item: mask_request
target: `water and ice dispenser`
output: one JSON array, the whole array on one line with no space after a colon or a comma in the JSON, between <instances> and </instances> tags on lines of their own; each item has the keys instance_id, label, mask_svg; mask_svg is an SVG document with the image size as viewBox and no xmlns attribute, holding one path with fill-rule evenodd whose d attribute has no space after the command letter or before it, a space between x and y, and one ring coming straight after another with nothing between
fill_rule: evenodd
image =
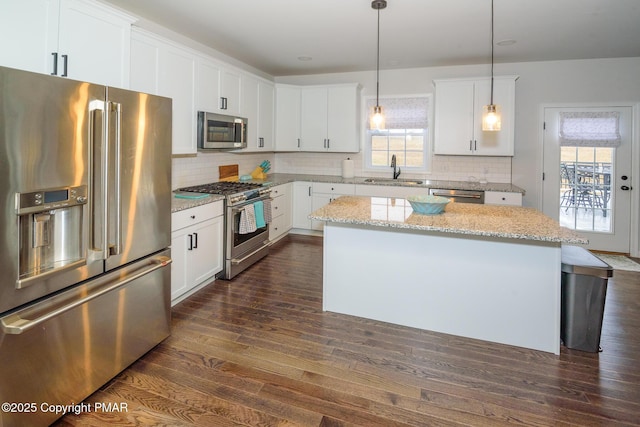
<instances>
[{"instance_id":1,"label":"water and ice dispenser","mask_svg":"<svg viewBox=\"0 0 640 427\"><path fill-rule=\"evenodd\" d=\"M16 194L16 210L19 220L19 239L20 245L19 268L19 276L16 287L21 288L34 283L33 279L75 266L85 261L86 249L83 238L85 211L87 204L87 185L58 188Z\"/></svg>"}]
</instances>

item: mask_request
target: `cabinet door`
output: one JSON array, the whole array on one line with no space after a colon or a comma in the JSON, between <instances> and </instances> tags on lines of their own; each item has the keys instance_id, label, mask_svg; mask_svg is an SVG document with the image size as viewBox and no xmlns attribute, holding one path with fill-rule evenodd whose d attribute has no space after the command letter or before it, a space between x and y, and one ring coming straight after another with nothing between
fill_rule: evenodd
<instances>
[{"instance_id":1,"label":"cabinet door","mask_svg":"<svg viewBox=\"0 0 640 427\"><path fill-rule=\"evenodd\" d=\"M242 107L241 116L247 118L247 147L237 152L260 151L259 128L259 99L258 79L251 76L243 76L242 81Z\"/></svg>"},{"instance_id":2,"label":"cabinet door","mask_svg":"<svg viewBox=\"0 0 640 427\"><path fill-rule=\"evenodd\" d=\"M301 89L298 87L276 85L276 111L275 115L276 131L275 129L276 137L275 147L276 151L299 151L301 148L301 136L300 132L301 118Z\"/></svg>"},{"instance_id":3,"label":"cabinet door","mask_svg":"<svg viewBox=\"0 0 640 427\"><path fill-rule=\"evenodd\" d=\"M451 82L436 82L435 111L434 154L459 155L473 155L474 108L474 93L475 87L473 81L455 81Z\"/></svg>"},{"instance_id":4,"label":"cabinet door","mask_svg":"<svg viewBox=\"0 0 640 427\"><path fill-rule=\"evenodd\" d=\"M58 49L58 75L63 76L65 71L69 78L123 88L129 88L130 40L130 20L97 3L89 3L77 0L61 0L60 7Z\"/></svg>"},{"instance_id":5,"label":"cabinet door","mask_svg":"<svg viewBox=\"0 0 640 427\"><path fill-rule=\"evenodd\" d=\"M328 101L326 88L303 88L301 91L301 146L303 151L313 151L318 152L327 150L327 133Z\"/></svg>"},{"instance_id":6,"label":"cabinet door","mask_svg":"<svg viewBox=\"0 0 640 427\"><path fill-rule=\"evenodd\" d=\"M273 131L274 85L249 75L243 75L242 80L242 108L241 115L248 119L247 142L247 148L237 151L246 152L273 151Z\"/></svg>"},{"instance_id":7,"label":"cabinet door","mask_svg":"<svg viewBox=\"0 0 640 427\"><path fill-rule=\"evenodd\" d=\"M171 251L171 256L172 260L171 267L171 299L173 300L185 293L192 287L189 277L188 267L190 252L189 250L190 244L189 228L185 228L180 230L172 232Z\"/></svg>"},{"instance_id":8,"label":"cabinet door","mask_svg":"<svg viewBox=\"0 0 640 427\"><path fill-rule=\"evenodd\" d=\"M260 151L272 151L274 147L274 112L275 90L274 85L266 81L258 80L258 121L257 125L258 129L258 147Z\"/></svg>"},{"instance_id":9,"label":"cabinet door","mask_svg":"<svg viewBox=\"0 0 640 427\"><path fill-rule=\"evenodd\" d=\"M222 252L223 248L223 217L220 216L203 222L191 228L191 234L193 237L193 248L190 261L188 266L191 277L191 281L195 286L214 276L218 272L222 270L223 266Z\"/></svg>"},{"instance_id":10,"label":"cabinet door","mask_svg":"<svg viewBox=\"0 0 640 427\"><path fill-rule=\"evenodd\" d=\"M228 69L222 69L220 77L220 100L219 109L224 114L235 115L240 114L241 108L241 77L239 73Z\"/></svg>"},{"instance_id":11,"label":"cabinet door","mask_svg":"<svg viewBox=\"0 0 640 427\"><path fill-rule=\"evenodd\" d=\"M196 60L194 56L169 44L160 45L160 55L158 63L158 95L173 98L172 109L173 118L172 123L173 154L193 154L197 153L196 126L196 114L194 104Z\"/></svg>"},{"instance_id":12,"label":"cabinet door","mask_svg":"<svg viewBox=\"0 0 640 427\"><path fill-rule=\"evenodd\" d=\"M171 297L174 300L202 283L206 280L211 278L223 268L223 216L218 216L182 229L172 232L172 264L171 268L172 272Z\"/></svg>"},{"instance_id":13,"label":"cabinet door","mask_svg":"<svg viewBox=\"0 0 640 427\"><path fill-rule=\"evenodd\" d=\"M307 217L312 211L312 206L311 202L312 198L312 183L308 182L295 182L293 189L293 218L292 222L294 228L311 229L311 220Z\"/></svg>"},{"instance_id":14,"label":"cabinet door","mask_svg":"<svg viewBox=\"0 0 640 427\"><path fill-rule=\"evenodd\" d=\"M475 83L475 103L474 108L477 113L477 117L474 127L474 140L478 142L474 149L476 155L499 156L514 156L514 130L513 126L514 120L515 82L514 78L494 78L494 94L493 99L495 104L499 105L501 109L501 131L482 131L482 111L484 106L489 104L491 97L491 83L490 79L482 80Z\"/></svg>"},{"instance_id":15,"label":"cabinet door","mask_svg":"<svg viewBox=\"0 0 640 427\"><path fill-rule=\"evenodd\" d=\"M356 86L343 86L339 87L329 87L327 94L327 150L333 152L358 152L360 144L359 133L360 126L359 101L359 94Z\"/></svg>"},{"instance_id":16,"label":"cabinet door","mask_svg":"<svg viewBox=\"0 0 640 427\"><path fill-rule=\"evenodd\" d=\"M198 111L213 112L219 111L220 99L219 84L221 71L219 66L215 63L201 58L198 63L197 91L196 108Z\"/></svg>"},{"instance_id":17,"label":"cabinet door","mask_svg":"<svg viewBox=\"0 0 640 427\"><path fill-rule=\"evenodd\" d=\"M133 90L153 94L158 94L158 63L160 52L157 42L134 30L131 36L130 87Z\"/></svg>"},{"instance_id":18,"label":"cabinet door","mask_svg":"<svg viewBox=\"0 0 640 427\"><path fill-rule=\"evenodd\" d=\"M49 74L53 72L53 58L52 53L57 51L58 35L59 0L1 0L0 5L0 60L0 65L35 72Z\"/></svg>"}]
</instances>

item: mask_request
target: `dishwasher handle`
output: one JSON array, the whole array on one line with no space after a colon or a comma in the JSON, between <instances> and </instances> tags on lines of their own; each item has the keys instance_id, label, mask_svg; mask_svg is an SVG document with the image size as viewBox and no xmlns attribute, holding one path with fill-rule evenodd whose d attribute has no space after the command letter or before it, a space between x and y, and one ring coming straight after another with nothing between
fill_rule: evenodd
<instances>
[{"instance_id":1,"label":"dishwasher handle","mask_svg":"<svg viewBox=\"0 0 640 427\"><path fill-rule=\"evenodd\" d=\"M28 307L19 311L0 318L0 324L4 333L16 335L21 334L53 318L63 314L73 309L105 294L125 286L129 283L168 265L173 261L165 255L149 260L147 267L131 275L122 280L117 279L102 286L97 290L84 297L75 300L69 303L45 313L33 319L28 319L29 312L34 311L34 306Z\"/></svg>"}]
</instances>

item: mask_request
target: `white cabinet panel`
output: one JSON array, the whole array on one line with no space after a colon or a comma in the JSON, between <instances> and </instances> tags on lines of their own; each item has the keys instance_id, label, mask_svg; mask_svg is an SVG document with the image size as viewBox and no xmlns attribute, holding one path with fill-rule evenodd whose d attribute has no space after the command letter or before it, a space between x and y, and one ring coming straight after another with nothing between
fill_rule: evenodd
<instances>
[{"instance_id":1,"label":"white cabinet panel","mask_svg":"<svg viewBox=\"0 0 640 427\"><path fill-rule=\"evenodd\" d=\"M289 183L272 187L271 191L272 203L272 221L269 228L269 238L272 242L284 236L292 227L292 221L293 217L292 208L292 192L293 184Z\"/></svg>"},{"instance_id":2,"label":"white cabinet panel","mask_svg":"<svg viewBox=\"0 0 640 427\"><path fill-rule=\"evenodd\" d=\"M275 128L276 139L275 146L276 151L299 151L301 147L301 88L297 86L283 85L276 85Z\"/></svg>"},{"instance_id":3,"label":"white cabinet panel","mask_svg":"<svg viewBox=\"0 0 640 427\"><path fill-rule=\"evenodd\" d=\"M238 151L248 152L273 151L274 137L274 84L249 75L244 75L242 78L242 110L240 115L248 119L247 144L247 148Z\"/></svg>"},{"instance_id":4,"label":"white cabinet panel","mask_svg":"<svg viewBox=\"0 0 640 427\"><path fill-rule=\"evenodd\" d=\"M0 65L35 72L49 74L53 72L53 53L57 51L58 35L59 0L3 0L0 4L0 53Z\"/></svg>"},{"instance_id":5,"label":"white cabinet panel","mask_svg":"<svg viewBox=\"0 0 640 427\"><path fill-rule=\"evenodd\" d=\"M522 206L522 194L520 193L501 192L489 191L485 191L485 195L484 204L508 205L517 206Z\"/></svg>"},{"instance_id":6,"label":"white cabinet panel","mask_svg":"<svg viewBox=\"0 0 640 427\"><path fill-rule=\"evenodd\" d=\"M173 145L173 154L192 154L197 151L196 128L196 113L194 109L196 60L194 56L170 45L161 48L158 63L158 95L169 97L173 99L173 125L172 129Z\"/></svg>"},{"instance_id":7,"label":"white cabinet panel","mask_svg":"<svg viewBox=\"0 0 640 427\"><path fill-rule=\"evenodd\" d=\"M326 205L341 196L346 195L355 195L355 184L330 183L313 183L312 188L312 212ZM324 221L312 221L311 227L315 230L322 230L324 227Z\"/></svg>"},{"instance_id":8,"label":"white cabinet panel","mask_svg":"<svg viewBox=\"0 0 640 427\"><path fill-rule=\"evenodd\" d=\"M212 278L223 269L223 238L224 218L222 214L223 210L223 202L219 201L206 205L178 212L172 214L172 287L171 298L174 303L207 280Z\"/></svg>"},{"instance_id":9,"label":"white cabinet panel","mask_svg":"<svg viewBox=\"0 0 640 427\"><path fill-rule=\"evenodd\" d=\"M293 186L293 219L292 224L294 228L297 228L311 230L311 220L307 217L312 211L312 183L308 182L295 182Z\"/></svg>"},{"instance_id":10,"label":"white cabinet panel","mask_svg":"<svg viewBox=\"0 0 640 427\"><path fill-rule=\"evenodd\" d=\"M356 84L302 87L283 85L277 85L276 104L276 151L346 152L358 152L360 144L360 87Z\"/></svg>"},{"instance_id":11,"label":"white cabinet panel","mask_svg":"<svg viewBox=\"0 0 640 427\"><path fill-rule=\"evenodd\" d=\"M170 41L143 30L136 29L132 33L131 89L172 98L172 154L195 154L197 150L196 127L195 94L197 58L194 53Z\"/></svg>"},{"instance_id":12,"label":"white cabinet panel","mask_svg":"<svg viewBox=\"0 0 640 427\"><path fill-rule=\"evenodd\" d=\"M439 80L434 81L436 89L435 110L434 153L444 155L473 155L496 156L514 156L515 82L517 77L513 76L494 77L494 103L500 105L502 113L502 130L495 132L481 131L482 107L490 102L491 92L491 78L469 80L465 79Z\"/></svg>"},{"instance_id":13,"label":"white cabinet panel","mask_svg":"<svg viewBox=\"0 0 640 427\"><path fill-rule=\"evenodd\" d=\"M21 69L123 88L129 88L130 35L132 18L116 10L96 2L80 0L5 0L0 3L0 64Z\"/></svg>"}]
</instances>

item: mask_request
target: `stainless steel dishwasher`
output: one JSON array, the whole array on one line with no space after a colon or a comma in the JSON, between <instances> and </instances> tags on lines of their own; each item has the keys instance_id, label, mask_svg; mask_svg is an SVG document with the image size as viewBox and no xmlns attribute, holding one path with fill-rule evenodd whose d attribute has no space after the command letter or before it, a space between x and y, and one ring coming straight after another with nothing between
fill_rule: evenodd
<instances>
[{"instance_id":1,"label":"stainless steel dishwasher","mask_svg":"<svg viewBox=\"0 0 640 427\"><path fill-rule=\"evenodd\" d=\"M459 203L469 203L484 204L484 191L470 190L439 189L433 188L429 190L429 194L449 198L452 202Z\"/></svg>"}]
</instances>

